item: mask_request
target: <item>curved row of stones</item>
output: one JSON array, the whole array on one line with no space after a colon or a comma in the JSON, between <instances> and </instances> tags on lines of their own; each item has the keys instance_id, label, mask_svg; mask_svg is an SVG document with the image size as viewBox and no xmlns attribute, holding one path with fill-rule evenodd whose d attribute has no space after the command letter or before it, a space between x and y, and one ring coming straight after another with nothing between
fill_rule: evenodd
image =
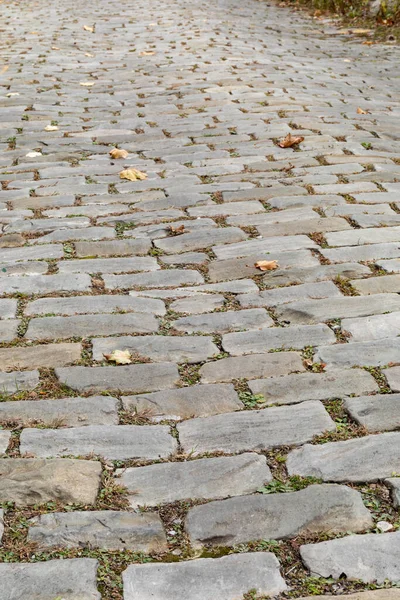
<instances>
[{"instance_id":1,"label":"curved row of stones","mask_svg":"<svg viewBox=\"0 0 400 600\"><path fill-rule=\"evenodd\" d=\"M344 43L335 29L265 2L138 0L118 8L103 0L82 6L70 0L6 0L2 5L0 89L0 385L0 600L232 600L345 593L349 600L400 600L400 538L398 511L400 500L400 205L399 48L366 45L354 38ZM147 180L126 182L118 174L129 165L147 174ZM291 132L306 138L298 148L280 148L277 141ZM132 364L113 365L106 357L119 350L130 352ZM279 269L263 272L254 265L261 260L277 260ZM125 160L112 160L108 152L116 145L130 152Z\"/></svg>"}]
</instances>

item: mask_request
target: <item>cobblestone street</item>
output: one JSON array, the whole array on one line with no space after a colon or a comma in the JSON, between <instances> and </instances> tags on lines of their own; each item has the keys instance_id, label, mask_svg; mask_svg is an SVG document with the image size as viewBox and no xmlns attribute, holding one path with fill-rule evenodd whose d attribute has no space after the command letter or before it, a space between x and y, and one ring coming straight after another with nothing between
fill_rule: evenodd
<instances>
[{"instance_id":1,"label":"cobblestone street","mask_svg":"<svg viewBox=\"0 0 400 600\"><path fill-rule=\"evenodd\" d=\"M126 2L55 0L4 0L0 5L0 533L0 600L258 600L266 598L327 598L345 594L349 600L400 600L400 403L400 46L364 44L365 38L340 32L330 24L263 0L139 0Z\"/></svg>"}]
</instances>

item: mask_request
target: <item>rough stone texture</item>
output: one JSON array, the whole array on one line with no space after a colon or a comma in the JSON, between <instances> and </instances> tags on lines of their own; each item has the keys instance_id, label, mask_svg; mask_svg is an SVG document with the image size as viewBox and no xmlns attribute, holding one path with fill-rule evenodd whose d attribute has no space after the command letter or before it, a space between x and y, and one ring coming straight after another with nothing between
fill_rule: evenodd
<instances>
[{"instance_id":1,"label":"rough stone texture","mask_svg":"<svg viewBox=\"0 0 400 600\"><path fill-rule=\"evenodd\" d=\"M393 477L389 478L384 480L384 481L387 486L391 489L391 494L394 506L397 508L400 506L400 477Z\"/></svg>"},{"instance_id":2,"label":"rough stone texture","mask_svg":"<svg viewBox=\"0 0 400 600\"><path fill-rule=\"evenodd\" d=\"M345 401L345 407L353 419L370 431L374 432L395 430L400 427L400 394L380 394L372 396L366 396L358 398L350 398Z\"/></svg>"},{"instance_id":3,"label":"rough stone texture","mask_svg":"<svg viewBox=\"0 0 400 600\"><path fill-rule=\"evenodd\" d=\"M30 315L44 315L50 313L69 316L72 315L90 313L111 313L128 312L149 313L157 315L165 315L165 307L162 301L155 299L149 299L137 298L124 295L99 295L97 296L85 296L57 298L43 298L29 303L25 310L25 314Z\"/></svg>"},{"instance_id":4,"label":"rough stone texture","mask_svg":"<svg viewBox=\"0 0 400 600\"><path fill-rule=\"evenodd\" d=\"M155 422L166 419L179 420L195 417L204 417L242 409L243 405L234 389L233 384L211 384L191 386L147 394L122 397L123 409L133 413L145 413L147 418Z\"/></svg>"},{"instance_id":5,"label":"rough stone texture","mask_svg":"<svg viewBox=\"0 0 400 600\"><path fill-rule=\"evenodd\" d=\"M193 507L189 511L186 522L186 529L193 545L200 546L204 544L219 545L234 545L261 539L279 539L327 532L331 534L363 531L373 525L372 515L365 507L360 493L345 486L324 484L322 485L311 485L303 490L291 493L244 496Z\"/></svg>"},{"instance_id":6,"label":"rough stone texture","mask_svg":"<svg viewBox=\"0 0 400 600\"><path fill-rule=\"evenodd\" d=\"M4 518L4 513L3 509L0 509L0 545L1 547L2 538L4 531L4 523L3 516Z\"/></svg>"},{"instance_id":7,"label":"rough stone texture","mask_svg":"<svg viewBox=\"0 0 400 600\"><path fill-rule=\"evenodd\" d=\"M260 306L269 307L305 299L317 299L329 298L342 295L338 288L331 282L321 282L297 285L269 290L262 291L257 294L246 294L238 296L238 300L243 307L256 307Z\"/></svg>"},{"instance_id":8,"label":"rough stone texture","mask_svg":"<svg viewBox=\"0 0 400 600\"><path fill-rule=\"evenodd\" d=\"M118 400L112 397L100 396L85 398L73 398L42 400L29 400L6 402L0 402L0 421L17 421L26 425L46 424L55 427L76 427L88 425L118 425Z\"/></svg>"},{"instance_id":9,"label":"rough stone texture","mask_svg":"<svg viewBox=\"0 0 400 600\"><path fill-rule=\"evenodd\" d=\"M5 453L8 447L11 437L11 433L10 431L6 431L0 430L0 455Z\"/></svg>"},{"instance_id":10,"label":"rough stone texture","mask_svg":"<svg viewBox=\"0 0 400 600\"><path fill-rule=\"evenodd\" d=\"M28 541L37 543L40 548L58 547L73 548L89 545L93 548L101 548L109 550L125 550L140 551L148 553L166 551L168 547L166 538L160 517L155 513L141 514L109 510L107 511L97 511L43 514L31 520L28 535Z\"/></svg>"},{"instance_id":11,"label":"rough stone texture","mask_svg":"<svg viewBox=\"0 0 400 600\"><path fill-rule=\"evenodd\" d=\"M346 600L398 600L400 597L400 590L395 588L390 589L380 589L376 590L364 591L348 595L346 593ZM323 596L318 596L304 597L298 599L300 600L334 600L338 596L325 595Z\"/></svg>"},{"instance_id":12,"label":"rough stone texture","mask_svg":"<svg viewBox=\"0 0 400 600\"><path fill-rule=\"evenodd\" d=\"M378 277L373 277L366 279L357 279L351 281L351 285L362 295L389 293L396 293L400 292L400 275L385 275Z\"/></svg>"},{"instance_id":13,"label":"rough stone texture","mask_svg":"<svg viewBox=\"0 0 400 600\"><path fill-rule=\"evenodd\" d=\"M12 458L0 460L0 502L6 502L11 501L20 506L27 505L42 504L52 501L57 501L63 504L73 503L94 504L100 486L101 468L100 462L84 460L64 459L53 459Z\"/></svg>"},{"instance_id":14,"label":"rough stone texture","mask_svg":"<svg viewBox=\"0 0 400 600\"><path fill-rule=\"evenodd\" d=\"M287 460L287 468L290 475L312 476L327 481L348 481L353 482L374 481L390 476L400 471L400 433L394 432L374 435L343 441L326 443L322 445L306 445L289 453Z\"/></svg>"},{"instance_id":15,"label":"rough stone texture","mask_svg":"<svg viewBox=\"0 0 400 600\"><path fill-rule=\"evenodd\" d=\"M382 339L396 337L400 335L400 312L395 312L391 313L350 319L342 319L341 324L342 329L350 333L351 335L351 340L355 342L362 342Z\"/></svg>"},{"instance_id":16,"label":"rough stone texture","mask_svg":"<svg viewBox=\"0 0 400 600\"><path fill-rule=\"evenodd\" d=\"M142 273L130 275L104 275L104 280L106 288L111 290L118 289L128 289L138 287L156 288L161 287L168 287L172 286L177 287L190 284L200 284L204 283L202 276L196 270L181 270L175 269L171 270L156 271L149 273ZM1 284L0 289L1 292Z\"/></svg>"},{"instance_id":17,"label":"rough stone texture","mask_svg":"<svg viewBox=\"0 0 400 600\"><path fill-rule=\"evenodd\" d=\"M0 389L3 394L7 393L11 394L20 391L34 389L39 383L39 372L35 370L33 371L19 371L8 373L0 372Z\"/></svg>"},{"instance_id":18,"label":"rough stone texture","mask_svg":"<svg viewBox=\"0 0 400 600\"><path fill-rule=\"evenodd\" d=\"M383 372L392 391L393 392L400 392L400 367L394 367L392 368L388 368L383 370Z\"/></svg>"},{"instance_id":19,"label":"rough stone texture","mask_svg":"<svg viewBox=\"0 0 400 600\"><path fill-rule=\"evenodd\" d=\"M153 506L163 503L168 503L189 498L197 498L212 499L249 494L257 491L263 484L272 481L272 476L264 457L254 453L245 453L238 456L210 458L133 468L121 469L121 482L131 493L129 497L131 506L135 508L140 505Z\"/></svg>"},{"instance_id":20,"label":"rough stone texture","mask_svg":"<svg viewBox=\"0 0 400 600\"><path fill-rule=\"evenodd\" d=\"M354 535L339 539L301 546L300 551L302 559L306 566L314 576L339 578L344 574L348 580L360 580L366 583L382 583L386 580L396 583L400 582L400 532L377 535L376 534Z\"/></svg>"},{"instance_id":21,"label":"rough stone texture","mask_svg":"<svg viewBox=\"0 0 400 600\"><path fill-rule=\"evenodd\" d=\"M16 314L17 306L17 301L13 299L1 299L0 302L0 318L3 319L11 319L15 318Z\"/></svg>"},{"instance_id":22,"label":"rough stone texture","mask_svg":"<svg viewBox=\"0 0 400 600\"><path fill-rule=\"evenodd\" d=\"M114 240L99 242L92 241L88 242L76 242L75 247L77 257L82 258L93 256L105 257L117 255L123 256L126 255L146 254L151 246L150 240L142 238L137 239L121 240Z\"/></svg>"},{"instance_id":23,"label":"rough stone texture","mask_svg":"<svg viewBox=\"0 0 400 600\"><path fill-rule=\"evenodd\" d=\"M10 276L6 278L0 278L0 295L20 293L32 295L33 294L38 294L58 292L81 292L90 290L91 282L89 275L85 274L73 274L61 275L46 275L24 276Z\"/></svg>"},{"instance_id":24,"label":"rough stone texture","mask_svg":"<svg viewBox=\"0 0 400 600\"><path fill-rule=\"evenodd\" d=\"M179 331L183 331L191 333L198 332L211 333L215 332L220 333L225 333L231 331L272 327L274 323L265 310L256 308L247 310L220 312L207 315L196 315L187 317L183 317L173 321L172 326Z\"/></svg>"},{"instance_id":25,"label":"rough stone texture","mask_svg":"<svg viewBox=\"0 0 400 600\"><path fill-rule=\"evenodd\" d=\"M43 458L57 456L86 456L91 454L98 455L111 460L121 460L135 458L151 459L166 458L176 450L177 444L175 439L171 437L167 426L137 426L133 425L103 426L90 425L86 427L63 429L37 429L27 428L22 431L20 441L21 454L27 453L31 455Z\"/></svg>"},{"instance_id":26,"label":"rough stone texture","mask_svg":"<svg viewBox=\"0 0 400 600\"><path fill-rule=\"evenodd\" d=\"M192 600L215 600L222 592L224 600L236 600L240 598L252 588L260 595L274 596L286 590L286 585L279 571L279 562L273 553L258 553L236 554L215 559L200 559L167 564L163 563L138 565L131 565L123 574L124 600Z\"/></svg>"},{"instance_id":27,"label":"rough stone texture","mask_svg":"<svg viewBox=\"0 0 400 600\"><path fill-rule=\"evenodd\" d=\"M171 363L165 363L161 362L156 364L140 364L112 367L64 367L56 369L56 375L61 382L75 390L82 391L90 391L117 390L135 393L141 393L174 387L179 378L177 367Z\"/></svg>"},{"instance_id":28,"label":"rough stone texture","mask_svg":"<svg viewBox=\"0 0 400 600\"><path fill-rule=\"evenodd\" d=\"M354 366L384 366L390 363L395 363L400 362L400 338L387 338L380 340L365 342L350 343L332 346L323 346L319 348L314 356L314 362L327 364L327 368L350 368Z\"/></svg>"},{"instance_id":29,"label":"rough stone texture","mask_svg":"<svg viewBox=\"0 0 400 600\"><path fill-rule=\"evenodd\" d=\"M186 452L193 451L197 453L219 451L234 453L249 450L263 450L282 445L295 445L303 443L326 431L335 431L335 425L321 403L312 401L289 407L268 408L263 410L253 411L245 411L199 419L190 420L178 425L181 445Z\"/></svg>"},{"instance_id":30,"label":"rough stone texture","mask_svg":"<svg viewBox=\"0 0 400 600\"><path fill-rule=\"evenodd\" d=\"M263 394L266 404L291 404L311 400L327 400L333 398L343 398L343 396L362 395L379 391L379 387L373 377L366 371L359 369L342 370L338 373L313 373L293 374L276 378L263 379L250 381L249 386L253 394Z\"/></svg>"},{"instance_id":31,"label":"rough stone texture","mask_svg":"<svg viewBox=\"0 0 400 600\"><path fill-rule=\"evenodd\" d=\"M177 300L171 303L170 308L171 311L180 313L199 314L210 312L217 308L221 308L224 304L225 300L223 296L218 294L199 294L198 296L191 298ZM175 327L178 325L175 321Z\"/></svg>"},{"instance_id":32,"label":"rough stone texture","mask_svg":"<svg viewBox=\"0 0 400 600\"><path fill-rule=\"evenodd\" d=\"M80 343L62 343L58 344L37 345L30 347L16 347L4 349L0 349L0 369L15 369L45 367L49 368L53 367L62 366L78 361L81 357L82 347Z\"/></svg>"},{"instance_id":33,"label":"rough stone texture","mask_svg":"<svg viewBox=\"0 0 400 600\"><path fill-rule=\"evenodd\" d=\"M90 558L79 558L75 559L67 559L53 560L35 563L6 563L0 564L1 594L4 600L54 600L59 598L65 600L101 600L101 596L97 589L97 571L99 564L97 560Z\"/></svg>"}]
</instances>

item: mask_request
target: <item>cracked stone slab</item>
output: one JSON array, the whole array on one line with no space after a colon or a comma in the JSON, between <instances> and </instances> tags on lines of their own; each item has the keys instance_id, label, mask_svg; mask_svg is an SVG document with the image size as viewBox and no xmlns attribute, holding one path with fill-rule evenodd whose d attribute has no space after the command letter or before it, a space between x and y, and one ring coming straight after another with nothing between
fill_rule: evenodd
<instances>
[{"instance_id":1,"label":"cracked stone slab","mask_svg":"<svg viewBox=\"0 0 400 600\"><path fill-rule=\"evenodd\" d=\"M131 506L135 508L141 505L148 506L155 506L161 503L169 503L190 498L216 499L255 493L263 484L272 481L272 475L264 457L254 453L244 453L238 456L227 457L209 458L180 462L158 464L142 467L121 469L121 482L130 492L129 500Z\"/></svg>"},{"instance_id":2,"label":"cracked stone slab","mask_svg":"<svg viewBox=\"0 0 400 600\"><path fill-rule=\"evenodd\" d=\"M396 363L400 362L400 338L386 338L384 339L366 342L358 342L329 346L323 346L318 348L314 358L314 362L319 363L325 363L328 369L349 368L356 366L374 366L383 367L391 363ZM389 373L393 369L389 369L384 373ZM400 391L394 389L392 391Z\"/></svg>"},{"instance_id":3,"label":"cracked stone slab","mask_svg":"<svg viewBox=\"0 0 400 600\"><path fill-rule=\"evenodd\" d=\"M65 367L57 368L55 372L58 379L67 386L78 391L94 391L117 390L134 393L142 393L161 390L164 389L173 388L179 379L179 373L176 365L172 363L160 362L155 364L135 364L123 366L97 367Z\"/></svg>"},{"instance_id":4,"label":"cracked stone slab","mask_svg":"<svg viewBox=\"0 0 400 600\"><path fill-rule=\"evenodd\" d=\"M0 349L0 370L4 369L17 369L45 367L54 367L63 366L81 359L82 345L79 343L60 343L58 344L50 344L21 347L16 346L14 347Z\"/></svg>"},{"instance_id":5,"label":"cracked stone slab","mask_svg":"<svg viewBox=\"0 0 400 600\"><path fill-rule=\"evenodd\" d=\"M41 504L52 501L56 501L62 504L77 503L88 505L95 503L100 484L102 468L100 462L95 461L68 459L57 459L5 458L0 461L0 502L14 502L19 506Z\"/></svg>"},{"instance_id":6,"label":"cracked stone slab","mask_svg":"<svg viewBox=\"0 0 400 600\"><path fill-rule=\"evenodd\" d=\"M379 584L387 580L396 583L400 582L400 532L381 534L351 535L341 539L337 539L314 544L300 546L300 553L304 563L314 576L339 578L344 574L348 580L360 580L366 583L375 582Z\"/></svg>"},{"instance_id":7,"label":"cracked stone slab","mask_svg":"<svg viewBox=\"0 0 400 600\"><path fill-rule=\"evenodd\" d=\"M243 409L243 404L240 400L232 384L205 384L203 385L196 385L157 392L123 397L122 402L124 410L135 413L140 413L144 412L151 421L156 422L167 419L177 421L194 417L204 417Z\"/></svg>"},{"instance_id":8,"label":"cracked stone slab","mask_svg":"<svg viewBox=\"0 0 400 600\"><path fill-rule=\"evenodd\" d=\"M168 550L168 544L161 520L158 514L152 513L134 513L108 510L106 511L97 511L57 513L43 514L31 520L28 535L28 542L36 542L39 548L61 547L66 548L78 548L84 546L109 550L130 550L138 552L164 552Z\"/></svg>"},{"instance_id":9,"label":"cracked stone slab","mask_svg":"<svg viewBox=\"0 0 400 600\"><path fill-rule=\"evenodd\" d=\"M172 322L172 327L178 330L191 333L198 332L211 333L215 332L220 333L224 333L235 330L256 329L272 327L275 323L263 308L256 308L254 309L220 312L202 315L194 315L186 317L182 317Z\"/></svg>"},{"instance_id":10,"label":"cracked stone slab","mask_svg":"<svg viewBox=\"0 0 400 600\"><path fill-rule=\"evenodd\" d=\"M374 432L395 430L400 427L400 394L379 394L371 396L365 396L357 398L349 398L345 400L344 405L346 410L355 421L366 428L369 431Z\"/></svg>"},{"instance_id":11,"label":"cracked stone slab","mask_svg":"<svg viewBox=\"0 0 400 600\"><path fill-rule=\"evenodd\" d=\"M365 506L360 493L345 486L330 484L311 485L300 491L290 493L244 496L209 503L191 508L186 518L186 530L194 547L205 545L223 546L244 543L260 539L285 539L309 534L358 532L366 530L373 525L372 516Z\"/></svg>"},{"instance_id":12,"label":"cracked stone slab","mask_svg":"<svg viewBox=\"0 0 400 600\"><path fill-rule=\"evenodd\" d=\"M274 554L266 552L257 553L234 554L220 558L210 559L199 559L174 563L160 563L131 565L123 573L124 600L192 600L215 600L223 589L223 600L236 600L253 588L257 594L262 595L274 596L286 590L286 585L279 571L280 565Z\"/></svg>"},{"instance_id":13,"label":"cracked stone slab","mask_svg":"<svg viewBox=\"0 0 400 600\"><path fill-rule=\"evenodd\" d=\"M0 575L3 597L14 600L54 600L58 598L65 600L101 600L101 596L97 589L97 571L99 564L97 560L90 558L78 558L74 559L62 559L33 563L6 563L0 564Z\"/></svg>"},{"instance_id":14,"label":"cracked stone slab","mask_svg":"<svg viewBox=\"0 0 400 600\"><path fill-rule=\"evenodd\" d=\"M269 408L256 411L244 411L198 419L189 420L177 425L182 446L185 452L193 452L197 453L220 451L232 453L250 450L264 450L284 445L298 445L310 440L315 436L328 431L334 431L336 426L321 403L317 401L312 401L286 407Z\"/></svg>"},{"instance_id":15,"label":"cracked stone slab","mask_svg":"<svg viewBox=\"0 0 400 600\"><path fill-rule=\"evenodd\" d=\"M65 261L60 263L59 268L59 273L113 273L136 272L142 271L147 272L159 270L160 268L155 258L149 257L130 257L128 258L107 258L71 260Z\"/></svg>"},{"instance_id":16,"label":"cracked stone slab","mask_svg":"<svg viewBox=\"0 0 400 600\"><path fill-rule=\"evenodd\" d=\"M93 454L112 460L122 460L136 458L141 458L150 460L169 457L177 448L177 442L170 434L168 426L155 425L151 426L123 425L87 425L89 426L65 429L39 429L27 428L22 431L20 441L21 454L27 454L42 458L69 456L87 456Z\"/></svg>"},{"instance_id":17,"label":"cracked stone slab","mask_svg":"<svg viewBox=\"0 0 400 600\"><path fill-rule=\"evenodd\" d=\"M307 346L317 346L323 344L336 344L336 337L332 330L325 324L319 324L311 326L275 327L267 330L229 333L223 336L222 341L222 345L225 351L234 356L239 356L245 354L256 354L266 352L275 349L285 349L289 350L296 349L300 350Z\"/></svg>"},{"instance_id":18,"label":"cracked stone slab","mask_svg":"<svg viewBox=\"0 0 400 600\"><path fill-rule=\"evenodd\" d=\"M367 371L360 369L345 369L337 373L333 372L327 373L314 373L292 374L275 378L262 379L250 381L249 386L253 394L263 394L266 404L290 404L302 402L308 400L327 400L335 398L343 398L343 396L362 395L378 392L379 388L374 378Z\"/></svg>"},{"instance_id":19,"label":"cracked stone slab","mask_svg":"<svg viewBox=\"0 0 400 600\"><path fill-rule=\"evenodd\" d=\"M311 476L327 481L342 482L340 481L360 482L376 481L383 478L388 477L400 471L400 433L392 432L366 436L345 441L331 442L320 445L305 444L302 448L291 451L288 456L286 463L289 475Z\"/></svg>"},{"instance_id":20,"label":"cracked stone slab","mask_svg":"<svg viewBox=\"0 0 400 600\"><path fill-rule=\"evenodd\" d=\"M164 303L160 300L154 299L146 299L123 295L100 295L96 296L84 296L57 298L41 298L28 303L24 313L30 316L35 315L45 315L51 313L57 315L73 316L77 314L112 313L128 313L132 312L143 313L148 313L156 315L164 315L166 311Z\"/></svg>"}]
</instances>

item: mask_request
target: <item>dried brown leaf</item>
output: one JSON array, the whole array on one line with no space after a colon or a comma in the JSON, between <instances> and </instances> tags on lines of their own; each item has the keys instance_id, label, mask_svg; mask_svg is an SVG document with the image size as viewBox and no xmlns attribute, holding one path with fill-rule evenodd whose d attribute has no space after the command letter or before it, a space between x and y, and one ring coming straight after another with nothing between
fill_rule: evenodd
<instances>
[{"instance_id":1,"label":"dried brown leaf","mask_svg":"<svg viewBox=\"0 0 400 600\"><path fill-rule=\"evenodd\" d=\"M358 107L357 110L357 114L368 114L368 111L363 110L361 107Z\"/></svg>"},{"instance_id":2,"label":"dried brown leaf","mask_svg":"<svg viewBox=\"0 0 400 600\"><path fill-rule=\"evenodd\" d=\"M131 364L132 362L132 358L129 350L115 350L110 354L103 354L103 355L107 360L111 362L115 362L117 364Z\"/></svg>"},{"instance_id":3,"label":"dried brown leaf","mask_svg":"<svg viewBox=\"0 0 400 600\"><path fill-rule=\"evenodd\" d=\"M86 87L91 87L96 83L94 82L80 82L80 85Z\"/></svg>"},{"instance_id":4,"label":"dried brown leaf","mask_svg":"<svg viewBox=\"0 0 400 600\"><path fill-rule=\"evenodd\" d=\"M266 271L273 270L277 269L279 266L277 261L275 260L270 261L262 260L264 261L259 261L254 264L254 266L262 271Z\"/></svg>"},{"instance_id":5,"label":"dried brown leaf","mask_svg":"<svg viewBox=\"0 0 400 600\"><path fill-rule=\"evenodd\" d=\"M144 180L147 179L147 174L144 173L138 170L133 168L129 168L124 170L119 173L121 179L126 179L132 181L140 180Z\"/></svg>"},{"instance_id":6,"label":"dried brown leaf","mask_svg":"<svg viewBox=\"0 0 400 600\"><path fill-rule=\"evenodd\" d=\"M129 154L127 150L117 148L113 148L109 153L112 159L118 159L123 158L121 159L127 158Z\"/></svg>"},{"instance_id":7,"label":"dried brown leaf","mask_svg":"<svg viewBox=\"0 0 400 600\"><path fill-rule=\"evenodd\" d=\"M84 25L83 28L84 30L92 33L94 32L94 28L90 26Z\"/></svg>"},{"instance_id":8,"label":"dried brown leaf","mask_svg":"<svg viewBox=\"0 0 400 600\"><path fill-rule=\"evenodd\" d=\"M174 227L171 225L167 227L167 229L171 236L172 235L180 235L184 233L185 231L185 225L183 224L177 227Z\"/></svg>"},{"instance_id":9,"label":"dried brown leaf","mask_svg":"<svg viewBox=\"0 0 400 600\"><path fill-rule=\"evenodd\" d=\"M290 132L278 145L282 148L288 148L299 144L304 141L304 137L300 136L293 136Z\"/></svg>"},{"instance_id":10,"label":"dried brown leaf","mask_svg":"<svg viewBox=\"0 0 400 600\"><path fill-rule=\"evenodd\" d=\"M155 52L153 51L143 51L138 54L141 56L151 56L155 54Z\"/></svg>"}]
</instances>

